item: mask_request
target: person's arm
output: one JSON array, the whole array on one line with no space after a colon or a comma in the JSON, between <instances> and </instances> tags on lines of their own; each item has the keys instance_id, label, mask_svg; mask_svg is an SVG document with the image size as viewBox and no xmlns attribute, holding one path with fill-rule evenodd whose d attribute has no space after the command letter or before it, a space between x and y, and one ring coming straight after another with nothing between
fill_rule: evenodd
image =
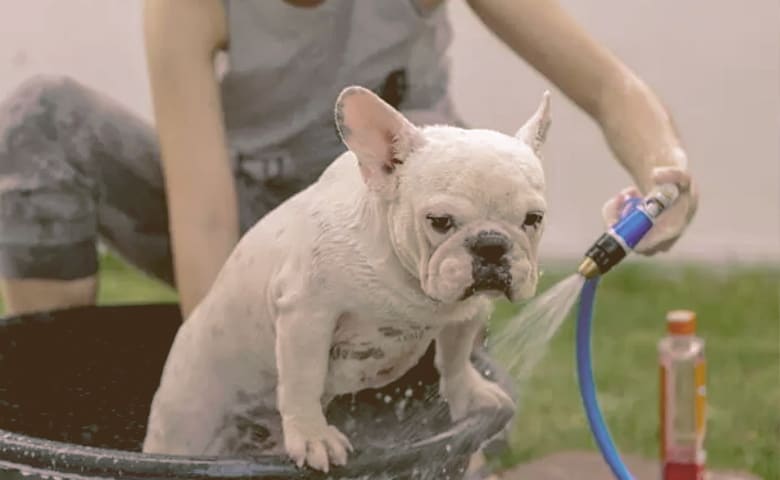
<instances>
[{"instance_id":1,"label":"person's arm","mask_svg":"<svg viewBox=\"0 0 780 480\"><path fill-rule=\"evenodd\" d=\"M214 65L214 56L227 42L227 29L224 9L220 0L146 0L144 4L144 27L146 50L155 121L159 139L167 198L175 275L183 314L185 318L206 293L239 237L238 209L234 182L229 161L223 117Z\"/></svg>"},{"instance_id":2,"label":"person's arm","mask_svg":"<svg viewBox=\"0 0 780 480\"><path fill-rule=\"evenodd\" d=\"M547 78L600 125L607 141L618 160L633 178L640 190L645 193L658 183L670 181L680 184L683 194L678 203L663 216L657 226L638 247L639 252L649 253L669 248L684 230L696 210L697 194L692 187L687 168L687 158L669 113L647 85L616 57L592 38L553 0L468 0L469 5L486 26L491 30L509 47ZM605 207L606 217L614 216L620 201L616 198Z\"/></svg>"}]
</instances>

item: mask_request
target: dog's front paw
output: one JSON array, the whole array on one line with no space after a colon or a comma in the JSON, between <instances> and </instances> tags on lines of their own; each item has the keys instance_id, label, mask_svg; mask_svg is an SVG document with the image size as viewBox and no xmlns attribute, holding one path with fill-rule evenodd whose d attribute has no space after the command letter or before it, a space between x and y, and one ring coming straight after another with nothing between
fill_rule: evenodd
<instances>
[{"instance_id":1,"label":"dog's front paw","mask_svg":"<svg viewBox=\"0 0 780 480\"><path fill-rule=\"evenodd\" d=\"M331 464L338 465L346 465L348 451L352 452L352 446L347 437L336 428L328 424L322 415L317 418L296 416L283 418L283 431L285 448L289 456L300 467L306 464L313 468L328 473Z\"/></svg>"},{"instance_id":2,"label":"dog's front paw","mask_svg":"<svg viewBox=\"0 0 780 480\"><path fill-rule=\"evenodd\" d=\"M508 409L514 410L515 406L512 400L499 385L482 377L474 368L470 367L460 375L450 378L442 379L440 386L440 394L448 403L452 420L457 421L465 417L470 413L483 409L497 411Z\"/></svg>"}]
</instances>

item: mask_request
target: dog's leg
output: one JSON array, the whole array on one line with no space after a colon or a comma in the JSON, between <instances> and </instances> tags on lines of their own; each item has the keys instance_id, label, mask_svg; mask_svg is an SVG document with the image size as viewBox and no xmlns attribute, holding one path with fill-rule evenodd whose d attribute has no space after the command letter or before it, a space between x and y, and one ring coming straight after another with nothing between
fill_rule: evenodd
<instances>
[{"instance_id":1,"label":"dog's leg","mask_svg":"<svg viewBox=\"0 0 780 480\"><path fill-rule=\"evenodd\" d=\"M470 356L475 342L483 328L487 315L482 315L474 319L446 327L437 338L436 356L435 363L440 375L440 394L448 403L452 420L458 420L466 416L468 412L483 408L515 408L512 400L498 385L483 378L470 361ZM479 451L470 457L469 474L475 477L479 471L482 479L497 480L496 476L481 471L485 469L486 460L483 452Z\"/></svg>"},{"instance_id":2,"label":"dog's leg","mask_svg":"<svg viewBox=\"0 0 780 480\"><path fill-rule=\"evenodd\" d=\"M285 449L299 467L305 463L314 468L327 472L331 463L341 465L346 464L347 452L353 450L349 440L336 428L327 424L322 405L331 341L336 319L321 313L324 309L291 307L287 312L282 313L277 320L276 353L278 373L278 408L281 415Z\"/></svg>"},{"instance_id":3,"label":"dog's leg","mask_svg":"<svg viewBox=\"0 0 780 480\"><path fill-rule=\"evenodd\" d=\"M508 395L494 382L485 379L476 369L471 362L470 358L475 338L483 324L485 319L482 316L445 327L437 338L435 363L440 375L440 394L448 403L452 420L458 420L466 416L470 412L484 408L493 409L514 408L514 403Z\"/></svg>"}]
</instances>

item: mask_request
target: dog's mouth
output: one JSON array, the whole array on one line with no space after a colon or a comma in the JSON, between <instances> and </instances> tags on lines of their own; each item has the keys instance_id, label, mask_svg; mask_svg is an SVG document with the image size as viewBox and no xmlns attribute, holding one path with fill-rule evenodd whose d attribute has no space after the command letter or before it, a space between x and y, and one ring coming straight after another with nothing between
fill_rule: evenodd
<instances>
[{"instance_id":1,"label":"dog's mouth","mask_svg":"<svg viewBox=\"0 0 780 480\"><path fill-rule=\"evenodd\" d=\"M461 300L464 300L478 293L496 293L504 296L511 301L511 295L512 277L508 266L503 265L499 266L474 265L474 275L475 281L468 287L464 291Z\"/></svg>"}]
</instances>

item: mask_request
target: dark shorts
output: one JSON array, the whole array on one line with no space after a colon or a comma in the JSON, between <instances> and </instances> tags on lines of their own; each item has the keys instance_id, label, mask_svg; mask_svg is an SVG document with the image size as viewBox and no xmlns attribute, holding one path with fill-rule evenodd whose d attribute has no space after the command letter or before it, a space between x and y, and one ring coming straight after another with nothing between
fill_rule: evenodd
<instances>
[{"instance_id":1,"label":"dark shorts","mask_svg":"<svg viewBox=\"0 0 780 480\"><path fill-rule=\"evenodd\" d=\"M147 274L173 285L173 271L166 201L156 133L153 127L111 99L68 78L44 76L28 80L0 105L0 276L6 278L75 279L95 274L97 270L97 244L99 240ZM258 163L256 158L247 159L246 169L240 154L231 156L238 197L242 232L287 198L305 187L345 148L334 137L322 151L321 158L307 159L305 172L280 171L278 155Z\"/></svg>"}]
</instances>

